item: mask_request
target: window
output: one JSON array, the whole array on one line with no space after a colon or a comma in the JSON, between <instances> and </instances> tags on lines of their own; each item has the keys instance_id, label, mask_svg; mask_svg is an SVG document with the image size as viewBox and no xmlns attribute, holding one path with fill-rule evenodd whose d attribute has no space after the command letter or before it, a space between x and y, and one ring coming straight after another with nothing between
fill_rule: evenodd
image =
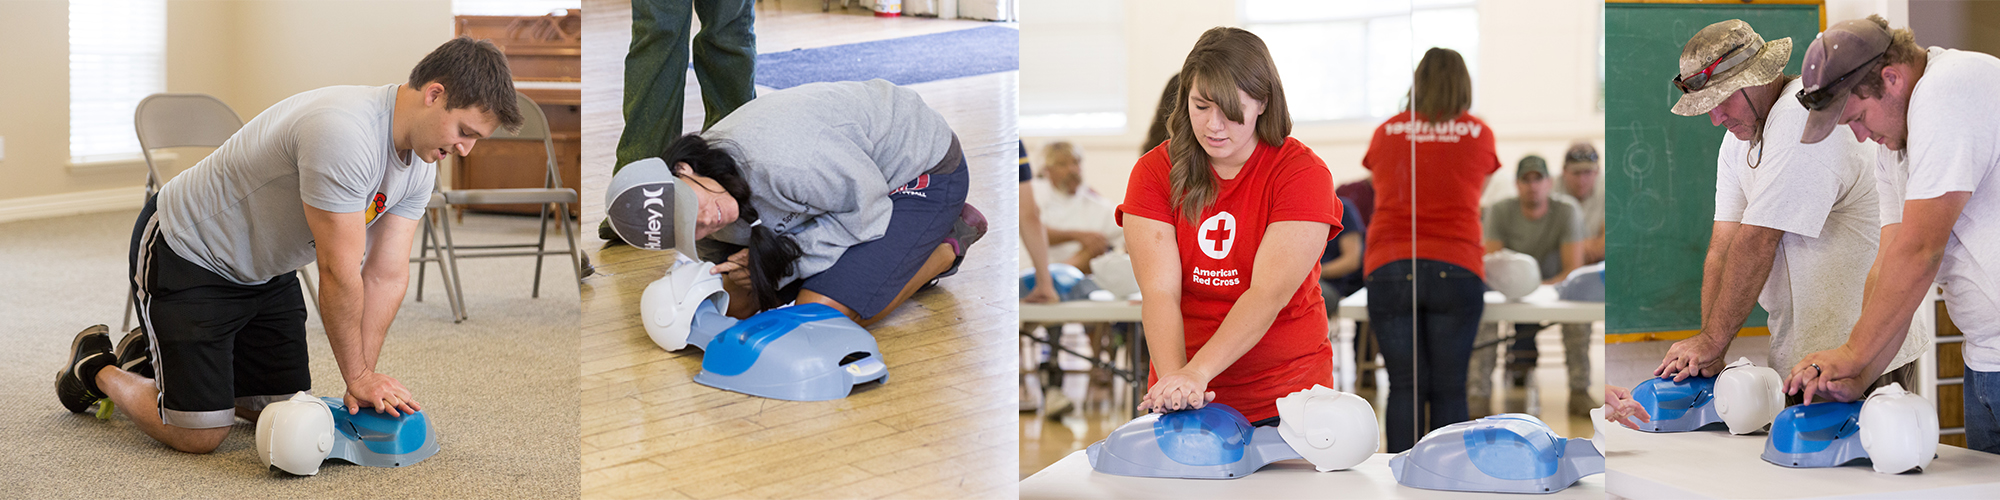
<instances>
[{"instance_id":1,"label":"window","mask_svg":"<svg viewBox=\"0 0 2000 500\"><path fill-rule=\"evenodd\" d=\"M1365 2L1327 2L1315 0L1244 0L1243 9L1244 27L1265 39L1285 84L1288 102L1294 121L1378 120L1401 111L1415 65L1430 47L1445 47L1462 53L1476 81L1478 73L1478 17L1474 0L1384 0Z\"/></svg>"},{"instance_id":2,"label":"window","mask_svg":"<svg viewBox=\"0 0 2000 500\"><path fill-rule=\"evenodd\" d=\"M1114 135L1124 133L1128 124L1126 37L1123 27L1125 4L1122 0L1077 0L1066 2L1021 2L1021 53L1034 55L1021 59L1018 127L1023 135ZM1141 128L1151 116L1138 116Z\"/></svg>"},{"instance_id":3,"label":"window","mask_svg":"<svg viewBox=\"0 0 2000 500\"><path fill-rule=\"evenodd\" d=\"M502 16L540 16L567 9L581 9L581 0L452 0L453 15Z\"/></svg>"},{"instance_id":4,"label":"window","mask_svg":"<svg viewBox=\"0 0 2000 500\"><path fill-rule=\"evenodd\" d=\"M137 103L148 95L165 91L165 63L166 13L164 0L71 0L69 4L70 152L73 163L107 160L138 155L140 151L133 120Z\"/></svg>"}]
</instances>

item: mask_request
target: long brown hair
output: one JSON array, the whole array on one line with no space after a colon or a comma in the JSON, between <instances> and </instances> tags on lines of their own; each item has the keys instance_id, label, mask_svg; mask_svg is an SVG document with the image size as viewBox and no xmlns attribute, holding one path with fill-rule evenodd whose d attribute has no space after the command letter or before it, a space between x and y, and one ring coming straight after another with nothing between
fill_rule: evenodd
<instances>
[{"instance_id":1,"label":"long brown hair","mask_svg":"<svg viewBox=\"0 0 2000 500\"><path fill-rule=\"evenodd\" d=\"M1430 123L1442 123L1456 118L1468 110L1472 101L1472 86L1468 68L1462 56L1452 49L1433 47L1427 51L1415 70L1411 91L1407 97L1406 110L1414 110L1415 117Z\"/></svg>"},{"instance_id":2,"label":"long brown hair","mask_svg":"<svg viewBox=\"0 0 2000 500\"><path fill-rule=\"evenodd\" d=\"M1291 123L1277 69L1264 42L1254 34L1238 28L1219 27L1208 30L1201 36L1187 57L1180 73L1178 100L1168 121L1171 197L1186 219L1195 220L1216 199L1218 187L1208 156L1193 128L1186 102L1196 86L1230 121L1243 121L1243 107L1238 98L1239 90L1265 105L1254 132L1258 141L1273 147L1281 146L1290 131Z\"/></svg>"}]
</instances>

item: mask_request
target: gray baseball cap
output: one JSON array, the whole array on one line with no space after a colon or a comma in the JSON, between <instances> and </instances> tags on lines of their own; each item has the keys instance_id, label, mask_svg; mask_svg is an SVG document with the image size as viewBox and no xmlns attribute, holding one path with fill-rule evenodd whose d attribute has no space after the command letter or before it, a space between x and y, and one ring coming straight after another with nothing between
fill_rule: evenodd
<instances>
[{"instance_id":1,"label":"gray baseball cap","mask_svg":"<svg viewBox=\"0 0 2000 500\"><path fill-rule=\"evenodd\" d=\"M696 257L695 244L697 200L688 182L677 182L672 168L659 158L646 158L626 165L614 175L606 191L607 221L619 237L636 248L651 250L677 250L687 257Z\"/></svg>"},{"instance_id":2,"label":"gray baseball cap","mask_svg":"<svg viewBox=\"0 0 2000 500\"><path fill-rule=\"evenodd\" d=\"M1869 19L1855 19L1835 24L1815 38L1805 54L1801 83L1803 87L1797 97L1801 104L1809 110L1809 117L1801 138L1802 143L1813 144L1825 139L1838 123L1849 94L1863 77L1857 72L1885 53L1891 42L1891 35L1886 29Z\"/></svg>"}]
</instances>

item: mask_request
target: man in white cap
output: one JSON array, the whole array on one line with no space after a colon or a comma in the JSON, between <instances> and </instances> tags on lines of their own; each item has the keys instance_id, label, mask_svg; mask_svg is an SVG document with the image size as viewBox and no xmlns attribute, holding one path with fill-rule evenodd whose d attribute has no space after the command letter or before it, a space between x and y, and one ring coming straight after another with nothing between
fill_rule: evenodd
<instances>
[{"instance_id":1,"label":"man in white cap","mask_svg":"<svg viewBox=\"0 0 2000 500\"><path fill-rule=\"evenodd\" d=\"M1970 448L2000 454L2000 425L1994 408L2000 404L2000 302L2000 226L1993 217L1980 217L2000 210L2000 176L1988 175L2000 162L2000 121L1992 117L2000 108L2000 60L1990 55L1917 45L1909 29L1892 30L1881 16L1836 23L1813 42L1804 59L1803 88L1796 100L1813 111L1801 140L1806 143L1846 139L1845 134L1833 134L1837 124L1847 124L1854 137L1879 143L1876 159L1882 230L1880 257L1872 268L1860 318L1839 348L1811 354L1791 366L1785 390L1849 401L1865 396L1865 382L1890 366L1889 346L1905 344L1906 324L1933 283L1941 284L1950 313L1964 334L1966 432Z\"/></svg>"},{"instance_id":2,"label":"man in white cap","mask_svg":"<svg viewBox=\"0 0 2000 500\"><path fill-rule=\"evenodd\" d=\"M1838 332L1851 327L1858 316L1867 269L1877 249L1876 204L1867 146L1850 138L1805 145L1789 140L1806 129L1808 111L1789 97L1802 86L1797 78L1781 74L1792 49L1790 38L1766 42L1743 21L1729 20L1704 27L1684 46L1674 84L1685 93L1671 110L1685 117L1707 112L1714 124L1728 129L1718 154L1715 221L1703 272L1701 332L1674 344L1654 374L1679 380L1692 376L1716 376L1724 367L1723 354L1752 311L1753 301L1769 311L1770 363L1789 367L1807 353L1831 348L1843 341ZM1884 360L1887 369L1906 366L1923 352L1928 339L1912 338ZM1914 369L1904 369L1898 375L1914 376Z\"/></svg>"}]
</instances>

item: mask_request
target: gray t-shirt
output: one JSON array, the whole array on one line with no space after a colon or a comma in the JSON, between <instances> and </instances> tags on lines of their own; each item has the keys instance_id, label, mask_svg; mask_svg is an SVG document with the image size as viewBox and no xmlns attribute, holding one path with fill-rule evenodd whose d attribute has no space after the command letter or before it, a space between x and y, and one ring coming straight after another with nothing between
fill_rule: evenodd
<instances>
[{"instance_id":1,"label":"gray t-shirt","mask_svg":"<svg viewBox=\"0 0 2000 500\"><path fill-rule=\"evenodd\" d=\"M301 202L335 214L361 211L370 226L385 212L413 220L421 217L435 183L435 165L396 151L391 136L391 119L398 85L374 87L352 86L329 87L300 93L271 106L248 123L208 157L165 184L158 196L157 218L164 239L179 256L239 284L259 284L316 260L314 241Z\"/></svg>"},{"instance_id":2,"label":"gray t-shirt","mask_svg":"<svg viewBox=\"0 0 2000 500\"><path fill-rule=\"evenodd\" d=\"M781 278L780 285L827 270L851 246L880 238L887 232L892 206L890 192L938 165L949 150L955 136L941 115L928 107L917 93L878 79L864 82L815 83L761 95L736 110L702 134L733 154L752 193L751 203L767 227L791 235L803 251L794 274ZM747 244L750 220L745 217L715 233L715 239L739 245Z\"/></svg>"},{"instance_id":3,"label":"gray t-shirt","mask_svg":"<svg viewBox=\"0 0 2000 500\"><path fill-rule=\"evenodd\" d=\"M1562 271L1560 250L1562 243L1574 243L1587 239L1580 209L1565 196L1551 196L1547 212L1538 219L1529 220L1524 214L1518 197L1509 198L1490 205L1485 209L1482 222L1486 239L1502 241L1505 248L1535 257L1540 265L1541 279L1545 280L1554 277Z\"/></svg>"},{"instance_id":4,"label":"gray t-shirt","mask_svg":"<svg viewBox=\"0 0 2000 500\"><path fill-rule=\"evenodd\" d=\"M1557 182L1555 188L1557 194L1573 202L1580 208L1583 215L1583 224L1586 240L1605 233L1605 201L1604 190L1601 183L1593 190L1593 194L1589 198L1579 199L1565 189L1561 182Z\"/></svg>"}]
</instances>

